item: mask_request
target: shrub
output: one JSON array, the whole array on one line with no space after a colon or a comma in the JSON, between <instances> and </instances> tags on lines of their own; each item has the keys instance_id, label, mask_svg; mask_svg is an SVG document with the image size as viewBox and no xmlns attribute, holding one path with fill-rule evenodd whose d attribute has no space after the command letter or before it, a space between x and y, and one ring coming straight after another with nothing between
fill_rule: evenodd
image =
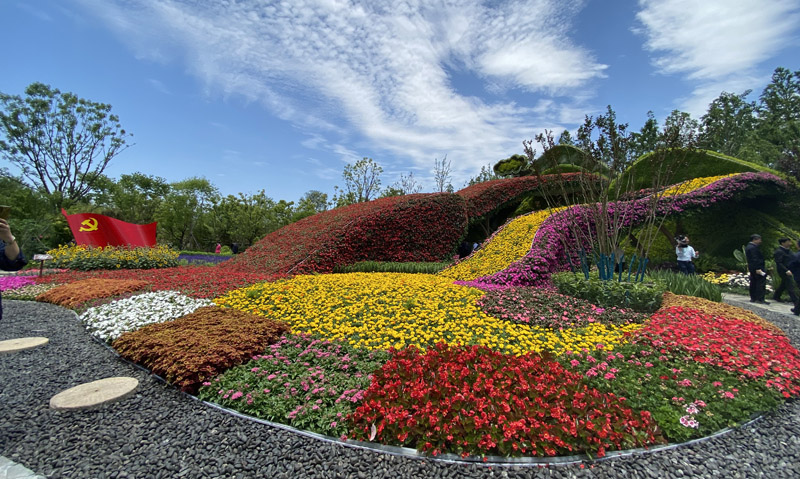
<instances>
[{"instance_id":1,"label":"shrub","mask_svg":"<svg viewBox=\"0 0 800 479\"><path fill-rule=\"evenodd\" d=\"M246 313L212 306L200 308L192 313L169 322L148 325L136 331L124 333L112 343L115 350L123 357L144 366L187 392L195 392L201 384L225 370L238 365L255 355L264 352L267 346L277 341L289 328L285 323Z\"/></svg>"},{"instance_id":2,"label":"shrub","mask_svg":"<svg viewBox=\"0 0 800 479\"><path fill-rule=\"evenodd\" d=\"M533 354L516 357L495 352L485 347L451 347L439 344L426 353L412 347L399 351L376 373L362 403L350 418L354 425L351 437L362 440L376 440L384 444L410 446L429 454L454 453L463 455L550 456L585 452L602 457L608 449L626 449L658 442L655 425L647 412L635 412L616 396L587 387L580 375L568 371L555 361Z\"/></svg>"},{"instance_id":3,"label":"shrub","mask_svg":"<svg viewBox=\"0 0 800 479\"><path fill-rule=\"evenodd\" d=\"M417 194L383 198L365 203L359 203L323 212L303 219L271 233L223 266L227 270L254 272L302 274L316 272L325 273L333 271L334 267L347 265L366 260L396 262L425 262L449 259L465 232L467 219L464 200L458 195L447 193Z\"/></svg>"},{"instance_id":4,"label":"shrub","mask_svg":"<svg viewBox=\"0 0 800 479\"><path fill-rule=\"evenodd\" d=\"M687 275L673 271L661 270L659 271L650 271L647 276L653 280L664 283L669 292L679 295L700 297L711 301L718 302L722 302L722 294L719 287L707 281L701 275Z\"/></svg>"},{"instance_id":5,"label":"shrub","mask_svg":"<svg viewBox=\"0 0 800 479\"><path fill-rule=\"evenodd\" d=\"M591 277L587 280L583 275L567 272L553 274L551 278L553 283L562 294L584 299L598 306L605 307L612 307L629 308L639 312L654 312L660 307L663 294L666 290L665 284L657 280L651 283L620 281L613 280L603 281L598 278Z\"/></svg>"},{"instance_id":6,"label":"shrub","mask_svg":"<svg viewBox=\"0 0 800 479\"><path fill-rule=\"evenodd\" d=\"M667 155L674 155L674 159L666 158L664 162L680 161L683 166L674 172L672 180L676 183L697 178L710 177L735 173L754 172L765 172L780 176L779 172L760 165L711 151L705 150L699 150L687 151L677 149ZM654 159L660 162L660 156L664 152L651 152L637 159L620 177L617 181L633 191L652 187L651 180L654 174Z\"/></svg>"},{"instance_id":7,"label":"shrub","mask_svg":"<svg viewBox=\"0 0 800 479\"><path fill-rule=\"evenodd\" d=\"M37 301L50 303L69 308L75 308L89 301L102 298L106 298L143 289L149 285L146 281L130 280L87 279L69 284L62 285L43 293L36 297Z\"/></svg>"},{"instance_id":8,"label":"shrub","mask_svg":"<svg viewBox=\"0 0 800 479\"><path fill-rule=\"evenodd\" d=\"M165 268L177 266L179 253L163 245L152 248L146 247L113 246L97 247L81 245L63 245L46 253L53 257L51 267L85 271L103 269L113 270L118 269L144 269Z\"/></svg>"},{"instance_id":9,"label":"shrub","mask_svg":"<svg viewBox=\"0 0 800 479\"><path fill-rule=\"evenodd\" d=\"M451 264L450 262L389 262L364 261L353 264L344 266L336 266L333 273L380 272L400 273L423 274L435 274Z\"/></svg>"}]
</instances>

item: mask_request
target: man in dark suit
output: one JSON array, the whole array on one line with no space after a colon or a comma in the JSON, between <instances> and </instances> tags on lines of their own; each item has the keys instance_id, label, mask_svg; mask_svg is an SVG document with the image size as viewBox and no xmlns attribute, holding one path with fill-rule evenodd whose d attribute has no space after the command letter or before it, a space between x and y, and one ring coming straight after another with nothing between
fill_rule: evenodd
<instances>
[{"instance_id":1,"label":"man in dark suit","mask_svg":"<svg viewBox=\"0 0 800 479\"><path fill-rule=\"evenodd\" d=\"M777 273L781 280L780 286L774 291L773 300L780 302L783 291L787 291L793 305L797 305L798 301L798 296L795 290L795 283L792 272L788 268L789 261L793 258L793 254L790 249L792 242L789 238L782 238L778 240L779 244L778 248L774 251L773 256L775 261Z\"/></svg>"},{"instance_id":2,"label":"man in dark suit","mask_svg":"<svg viewBox=\"0 0 800 479\"><path fill-rule=\"evenodd\" d=\"M753 234L750 241L745 249L750 282L749 288L750 302L764 304L770 304L765 301L766 287L766 275L765 260L760 248L762 240L761 236L757 234Z\"/></svg>"},{"instance_id":3,"label":"man in dark suit","mask_svg":"<svg viewBox=\"0 0 800 479\"><path fill-rule=\"evenodd\" d=\"M800 251L792 255L789 259L787 263L787 267L789 271L792 275L797 286L800 288ZM795 307L791 310L794 314L800 316L800 303L795 303ZM800 239L797 242L798 249L800 250Z\"/></svg>"}]
</instances>

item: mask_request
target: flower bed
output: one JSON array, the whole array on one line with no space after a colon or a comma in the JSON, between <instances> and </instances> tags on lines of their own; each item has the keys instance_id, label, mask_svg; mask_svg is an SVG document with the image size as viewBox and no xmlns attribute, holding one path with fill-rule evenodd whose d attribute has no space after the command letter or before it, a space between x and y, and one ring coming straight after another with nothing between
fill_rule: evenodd
<instances>
[{"instance_id":1,"label":"flower bed","mask_svg":"<svg viewBox=\"0 0 800 479\"><path fill-rule=\"evenodd\" d=\"M111 280L122 279L134 279L147 282L152 290L178 291L196 298L211 298L224 294L229 291L261 281L274 280L281 276L258 273L252 273L223 270L216 266L194 266L147 270L107 271L73 272L60 273L37 278L37 282L45 284L52 283L70 283L92 278Z\"/></svg>"},{"instance_id":2,"label":"flower bed","mask_svg":"<svg viewBox=\"0 0 800 479\"><path fill-rule=\"evenodd\" d=\"M31 277L25 276L0 276L0 291L7 291L21 288L23 286L35 284L35 280Z\"/></svg>"},{"instance_id":3,"label":"flower bed","mask_svg":"<svg viewBox=\"0 0 800 479\"><path fill-rule=\"evenodd\" d=\"M148 286L146 281L129 280L86 279L81 281L76 282L59 286L41 294L35 298L38 301L51 303L68 308L75 308L92 300L117 296L122 294L140 290Z\"/></svg>"},{"instance_id":4,"label":"flower bed","mask_svg":"<svg viewBox=\"0 0 800 479\"><path fill-rule=\"evenodd\" d=\"M447 193L433 194L418 194L384 198L364 203L359 203L319 213L291 224L268 235L241 254L220 266L226 270L294 274L317 272L331 273L334 268L365 260L406 262L423 261L439 261L450 257L466 229L465 201L459 196Z\"/></svg>"},{"instance_id":5,"label":"flower bed","mask_svg":"<svg viewBox=\"0 0 800 479\"><path fill-rule=\"evenodd\" d=\"M172 320L190 313L201 307L213 305L211 301L191 298L175 291L159 291L145 293L87 309L79 317L91 334L106 342L111 342L125 332L134 331L148 324L159 323Z\"/></svg>"},{"instance_id":6,"label":"flower bed","mask_svg":"<svg viewBox=\"0 0 800 479\"><path fill-rule=\"evenodd\" d=\"M452 345L483 345L504 353L518 355L534 352L592 349L601 344L610 349L620 342L624 334L639 327L635 324L618 325L595 323L572 329L555 330L536 324L525 324L485 314L475 302L484 294L481 290L452 284L446 279L425 275L390 273L353 273L349 274L302 276L274 283L263 283L231 292L214 300L217 304L266 317L287 321L294 333L306 333L326 338L346 341L354 347L372 349L402 349L412 345L425 350L440 342Z\"/></svg>"},{"instance_id":7,"label":"flower bed","mask_svg":"<svg viewBox=\"0 0 800 479\"><path fill-rule=\"evenodd\" d=\"M148 269L176 267L179 253L166 246L148 247L113 246L99 247L82 245L63 245L46 253L52 257L51 266L57 268L63 268L82 271L104 269Z\"/></svg>"},{"instance_id":8,"label":"flower bed","mask_svg":"<svg viewBox=\"0 0 800 479\"><path fill-rule=\"evenodd\" d=\"M192 313L169 322L148 325L133 332L124 333L111 344L122 357L140 364L186 391L195 392L202 383L264 351L267 346L278 341L281 335L289 330L284 323L237 311L221 309L213 306L198 309Z\"/></svg>"}]
</instances>

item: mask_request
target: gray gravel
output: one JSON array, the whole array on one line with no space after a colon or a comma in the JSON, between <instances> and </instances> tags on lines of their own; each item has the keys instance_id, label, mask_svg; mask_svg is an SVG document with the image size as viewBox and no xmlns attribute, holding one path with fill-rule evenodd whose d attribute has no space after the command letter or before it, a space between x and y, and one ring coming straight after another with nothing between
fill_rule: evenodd
<instances>
[{"instance_id":1,"label":"gray gravel","mask_svg":"<svg viewBox=\"0 0 800 479\"><path fill-rule=\"evenodd\" d=\"M327 442L226 414L192 399L120 359L90 338L71 311L43 303L4 301L5 313L0 326L0 340L29 336L45 336L51 339L46 347L0 356L0 455L47 477L82 478L192 478L215 477L238 478L394 478L403 477L470 478L486 477L519 478L656 478L716 477L735 478L800 478L800 401L793 401L761 419L723 435L682 446L603 460L595 463L525 467L450 463L394 455ZM141 382L136 394L126 400L94 410L71 412L50 410L49 401L53 395L75 385L112 376L133 376ZM800 321L790 316L753 308L785 330L795 345L800 345Z\"/></svg>"}]
</instances>

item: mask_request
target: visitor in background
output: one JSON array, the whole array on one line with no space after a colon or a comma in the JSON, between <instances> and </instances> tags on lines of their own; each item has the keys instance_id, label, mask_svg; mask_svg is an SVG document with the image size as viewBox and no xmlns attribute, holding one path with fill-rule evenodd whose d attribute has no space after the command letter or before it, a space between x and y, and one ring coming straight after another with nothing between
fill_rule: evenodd
<instances>
[{"instance_id":1,"label":"visitor in background","mask_svg":"<svg viewBox=\"0 0 800 479\"><path fill-rule=\"evenodd\" d=\"M677 245L676 252L678 267L680 272L687 275L691 275L695 274L695 267L692 260L700 254L695 251L693 247L689 245L690 240L688 236L680 235L676 237Z\"/></svg>"},{"instance_id":2,"label":"visitor in background","mask_svg":"<svg viewBox=\"0 0 800 479\"><path fill-rule=\"evenodd\" d=\"M233 243L231 247L232 253L234 255L238 253L239 247L238 243Z\"/></svg>"},{"instance_id":3,"label":"visitor in background","mask_svg":"<svg viewBox=\"0 0 800 479\"><path fill-rule=\"evenodd\" d=\"M27 262L24 258L14 236L11 231L8 220L0 218L0 239L3 243L0 246L0 269L7 271L16 271L21 269ZM2 298L0 294L0 320L2 320Z\"/></svg>"},{"instance_id":4,"label":"visitor in background","mask_svg":"<svg viewBox=\"0 0 800 479\"><path fill-rule=\"evenodd\" d=\"M217 243L215 248L215 252L216 254L220 254L221 250L221 244L219 243Z\"/></svg>"},{"instance_id":5,"label":"visitor in background","mask_svg":"<svg viewBox=\"0 0 800 479\"><path fill-rule=\"evenodd\" d=\"M798 302L798 296L795 290L795 283L792 272L788 268L788 263L794 256L791 250L792 241L788 238L781 238L778 240L779 246L775 249L773 256L776 266L777 273L781 280L781 284L775 290L773 296L774 300L780 302L783 291L787 292L792 303L796 306Z\"/></svg>"},{"instance_id":6,"label":"visitor in background","mask_svg":"<svg viewBox=\"0 0 800 479\"><path fill-rule=\"evenodd\" d=\"M745 250L750 283L749 288L750 302L764 304L770 304L765 300L766 288L766 275L765 260L760 248L762 237L758 234L753 234L750 241L746 247Z\"/></svg>"}]
</instances>

